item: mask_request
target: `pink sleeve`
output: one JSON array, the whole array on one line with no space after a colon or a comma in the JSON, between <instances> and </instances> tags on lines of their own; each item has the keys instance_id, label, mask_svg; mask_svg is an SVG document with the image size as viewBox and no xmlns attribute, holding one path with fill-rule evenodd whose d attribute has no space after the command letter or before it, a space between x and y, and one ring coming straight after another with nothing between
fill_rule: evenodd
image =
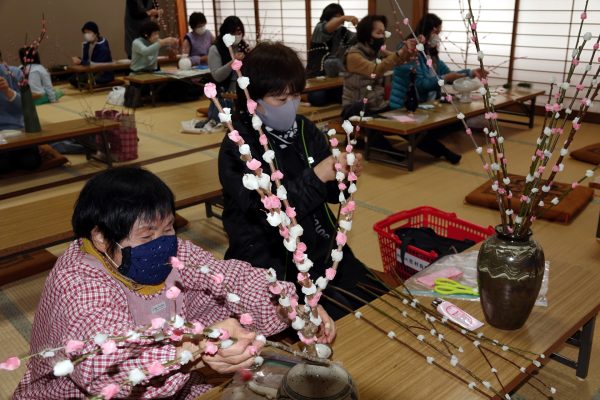
<instances>
[{"instance_id":1,"label":"pink sleeve","mask_svg":"<svg viewBox=\"0 0 600 400\"><path fill-rule=\"evenodd\" d=\"M113 287L99 284L93 280L76 282L66 293L77 293L70 299L63 299L69 303L63 316L65 329L63 335L64 340L93 338L97 333L104 333L114 335L123 335L133 326L126 301L122 294ZM74 383L88 393L95 394L100 393L101 389L110 383L126 384L129 370L136 368L144 368L155 361L166 362L176 358L176 348L172 345L157 345L143 346L132 344L121 348L109 355L97 355L77 364L70 378ZM144 397L154 397L166 395L174 395L188 379L188 374L176 373L168 378L165 383L157 387L149 386L144 388ZM123 386L119 396L126 396L132 390L132 386ZM144 381L138 385L143 386L148 382ZM89 346L85 351L89 351L93 347Z\"/></svg>"},{"instance_id":2,"label":"pink sleeve","mask_svg":"<svg viewBox=\"0 0 600 400\"><path fill-rule=\"evenodd\" d=\"M242 313L250 313L254 322L249 328L267 336L277 333L288 327L288 323L282 320L277 312L276 299L268 289L268 283L265 269L252 267L249 263L237 260L217 260L208 252L188 241L181 241L179 249L179 254L187 266L181 273L187 287L192 288L197 296L212 296L215 305L225 308L221 317L227 318L227 316L239 317ZM207 265L213 274L223 273L224 279L223 284L216 284L209 275L201 273L199 266ZM226 296L228 291L237 295L242 299L236 304L226 301ZM287 293L295 293L295 286L289 282L280 282Z\"/></svg>"}]
</instances>

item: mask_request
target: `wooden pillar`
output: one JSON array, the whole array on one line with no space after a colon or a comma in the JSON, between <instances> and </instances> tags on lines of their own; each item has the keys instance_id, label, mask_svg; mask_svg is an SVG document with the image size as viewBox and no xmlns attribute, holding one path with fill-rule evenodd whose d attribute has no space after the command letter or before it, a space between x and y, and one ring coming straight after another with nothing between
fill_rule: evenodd
<instances>
[{"instance_id":1,"label":"wooden pillar","mask_svg":"<svg viewBox=\"0 0 600 400\"><path fill-rule=\"evenodd\" d=\"M420 20L428 11L428 1L426 0L417 0L413 2L413 11L412 20L413 28Z\"/></svg>"},{"instance_id":2,"label":"wooden pillar","mask_svg":"<svg viewBox=\"0 0 600 400\"><path fill-rule=\"evenodd\" d=\"M305 16L306 34L306 38L307 42L306 45L307 53L310 49L310 47L312 36L311 15L312 11L311 10L311 1L309 0L305 0Z\"/></svg>"},{"instance_id":3,"label":"wooden pillar","mask_svg":"<svg viewBox=\"0 0 600 400\"><path fill-rule=\"evenodd\" d=\"M218 36L219 33L219 29L220 25L218 21L217 10L216 0L212 0L213 6L213 12L215 27L215 37Z\"/></svg>"},{"instance_id":4,"label":"wooden pillar","mask_svg":"<svg viewBox=\"0 0 600 400\"><path fill-rule=\"evenodd\" d=\"M511 39L511 44L509 60L508 73L507 80L510 85L513 80L514 59L515 53L516 40L518 20L520 4L520 0L515 0L513 18L512 34Z\"/></svg>"},{"instance_id":5,"label":"wooden pillar","mask_svg":"<svg viewBox=\"0 0 600 400\"><path fill-rule=\"evenodd\" d=\"M255 29L257 45L260 39L261 35L261 31L260 20L259 5L258 0L254 0L254 9L255 25Z\"/></svg>"},{"instance_id":6,"label":"wooden pillar","mask_svg":"<svg viewBox=\"0 0 600 400\"><path fill-rule=\"evenodd\" d=\"M369 0L368 3L368 13L369 15L373 15L377 14L377 9L376 5L377 1L375 0Z\"/></svg>"},{"instance_id":7,"label":"wooden pillar","mask_svg":"<svg viewBox=\"0 0 600 400\"><path fill-rule=\"evenodd\" d=\"M187 32L187 12L186 7L185 0L176 0L175 4L177 17L178 31L179 38L183 38Z\"/></svg>"}]
</instances>

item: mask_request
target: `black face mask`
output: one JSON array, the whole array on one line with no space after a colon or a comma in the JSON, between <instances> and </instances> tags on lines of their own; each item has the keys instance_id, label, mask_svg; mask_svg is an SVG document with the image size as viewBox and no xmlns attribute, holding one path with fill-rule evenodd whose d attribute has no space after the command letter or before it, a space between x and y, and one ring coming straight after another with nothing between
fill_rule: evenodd
<instances>
[{"instance_id":1,"label":"black face mask","mask_svg":"<svg viewBox=\"0 0 600 400\"><path fill-rule=\"evenodd\" d=\"M377 53L385 43L385 38L371 38L369 45L373 50Z\"/></svg>"}]
</instances>

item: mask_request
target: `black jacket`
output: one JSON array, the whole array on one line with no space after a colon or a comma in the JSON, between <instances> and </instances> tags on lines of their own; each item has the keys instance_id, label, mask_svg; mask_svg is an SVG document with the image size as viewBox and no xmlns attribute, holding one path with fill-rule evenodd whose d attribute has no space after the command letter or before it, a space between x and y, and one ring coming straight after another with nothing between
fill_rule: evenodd
<instances>
[{"instance_id":1,"label":"black jacket","mask_svg":"<svg viewBox=\"0 0 600 400\"><path fill-rule=\"evenodd\" d=\"M339 203L339 193L336 182L322 183L311 169L331 154L326 136L311 122L304 117L296 116L298 131L292 144L283 150L269 138L271 147L275 154L276 164L284 175L283 184L287 190L290 203L295 209L298 221L304 229L302 240L307 246L307 253L314 263L310 275L320 276L331 263L330 258L331 245L335 237L335 214L328 208L327 203ZM224 193L223 223L229 238L229 247L225 255L226 259L233 258L247 261L258 267L268 268L273 267L277 272L279 279L296 280L296 268L291 259L291 255L283 245L283 239L279 234L277 228L271 226L266 220L265 211L258 194L245 188L242 183L243 174L251 172L241 159L237 145L226 136L220 148L219 161L219 175ZM258 133L252 128L249 120L235 121L234 126L251 149L252 155L262 161L263 148L258 141ZM314 161L309 168L309 156ZM268 168L263 161L266 172Z\"/></svg>"}]
</instances>

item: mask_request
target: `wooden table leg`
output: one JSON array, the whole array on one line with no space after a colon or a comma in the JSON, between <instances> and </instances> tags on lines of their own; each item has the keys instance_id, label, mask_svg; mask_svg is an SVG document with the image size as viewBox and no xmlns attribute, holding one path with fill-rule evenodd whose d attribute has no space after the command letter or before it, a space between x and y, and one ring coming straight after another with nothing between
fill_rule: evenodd
<instances>
[{"instance_id":1,"label":"wooden table leg","mask_svg":"<svg viewBox=\"0 0 600 400\"><path fill-rule=\"evenodd\" d=\"M588 376L589 366L595 325L596 315L589 320L589 321L584 324L582 328L575 333L572 337L567 340L568 343L579 348L578 356L576 361L556 353L551 354L550 357L564 365L575 369L577 378L584 379Z\"/></svg>"},{"instance_id":2,"label":"wooden table leg","mask_svg":"<svg viewBox=\"0 0 600 400\"><path fill-rule=\"evenodd\" d=\"M529 110L529 127L530 129L533 128L534 124L535 110L536 102L536 98L538 97L534 97L529 101L531 102Z\"/></svg>"},{"instance_id":3,"label":"wooden table leg","mask_svg":"<svg viewBox=\"0 0 600 400\"><path fill-rule=\"evenodd\" d=\"M82 90L82 83L80 77L81 79L81 74L77 73L75 73L77 88L80 93Z\"/></svg>"},{"instance_id":4,"label":"wooden table leg","mask_svg":"<svg viewBox=\"0 0 600 400\"><path fill-rule=\"evenodd\" d=\"M152 108L156 106L156 99L155 86L154 84L150 84L150 92Z\"/></svg>"},{"instance_id":5,"label":"wooden table leg","mask_svg":"<svg viewBox=\"0 0 600 400\"><path fill-rule=\"evenodd\" d=\"M600 241L600 214L599 214L597 230L596 235L596 239Z\"/></svg>"},{"instance_id":6,"label":"wooden table leg","mask_svg":"<svg viewBox=\"0 0 600 400\"><path fill-rule=\"evenodd\" d=\"M88 72L87 77L88 90L90 93L93 92L94 84L94 76L92 72Z\"/></svg>"},{"instance_id":7,"label":"wooden table leg","mask_svg":"<svg viewBox=\"0 0 600 400\"><path fill-rule=\"evenodd\" d=\"M366 130L365 141L365 160L367 160L367 162L370 158L370 143L371 129L364 129Z\"/></svg>"},{"instance_id":8,"label":"wooden table leg","mask_svg":"<svg viewBox=\"0 0 600 400\"><path fill-rule=\"evenodd\" d=\"M212 199L207 200L205 203L206 216L209 218L214 217L220 220L222 220L222 212L224 205L224 201L222 196L219 196L219 197ZM221 213L215 213L213 207L215 207L221 210Z\"/></svg>"},{"instance_id":9,"label":"wooden table leg","mask_svg":"<svg viewBox=\"0 0 600 400\"><path fill-rule=\"evenodd\" d=\"M108 168L112 168L112 157L110 148L108 140L108 134L106 129L103 129L102 133L101 133L103 145L104 153L105 153L106 161L108 165Z\"/></svg>"},{"instance_id":10,"label":"wooden table leg","mask_svg":"<svg viewBox=\"0 0 600 400\"><path fill-rule=\"evenodd\" d=\"M416 134L410 134L412 135L408 135L408 143L409 141L407 152L407 167L408 171L413 171L414 169L414 155L416 144Z\"/></svg>"}]
</instances>

